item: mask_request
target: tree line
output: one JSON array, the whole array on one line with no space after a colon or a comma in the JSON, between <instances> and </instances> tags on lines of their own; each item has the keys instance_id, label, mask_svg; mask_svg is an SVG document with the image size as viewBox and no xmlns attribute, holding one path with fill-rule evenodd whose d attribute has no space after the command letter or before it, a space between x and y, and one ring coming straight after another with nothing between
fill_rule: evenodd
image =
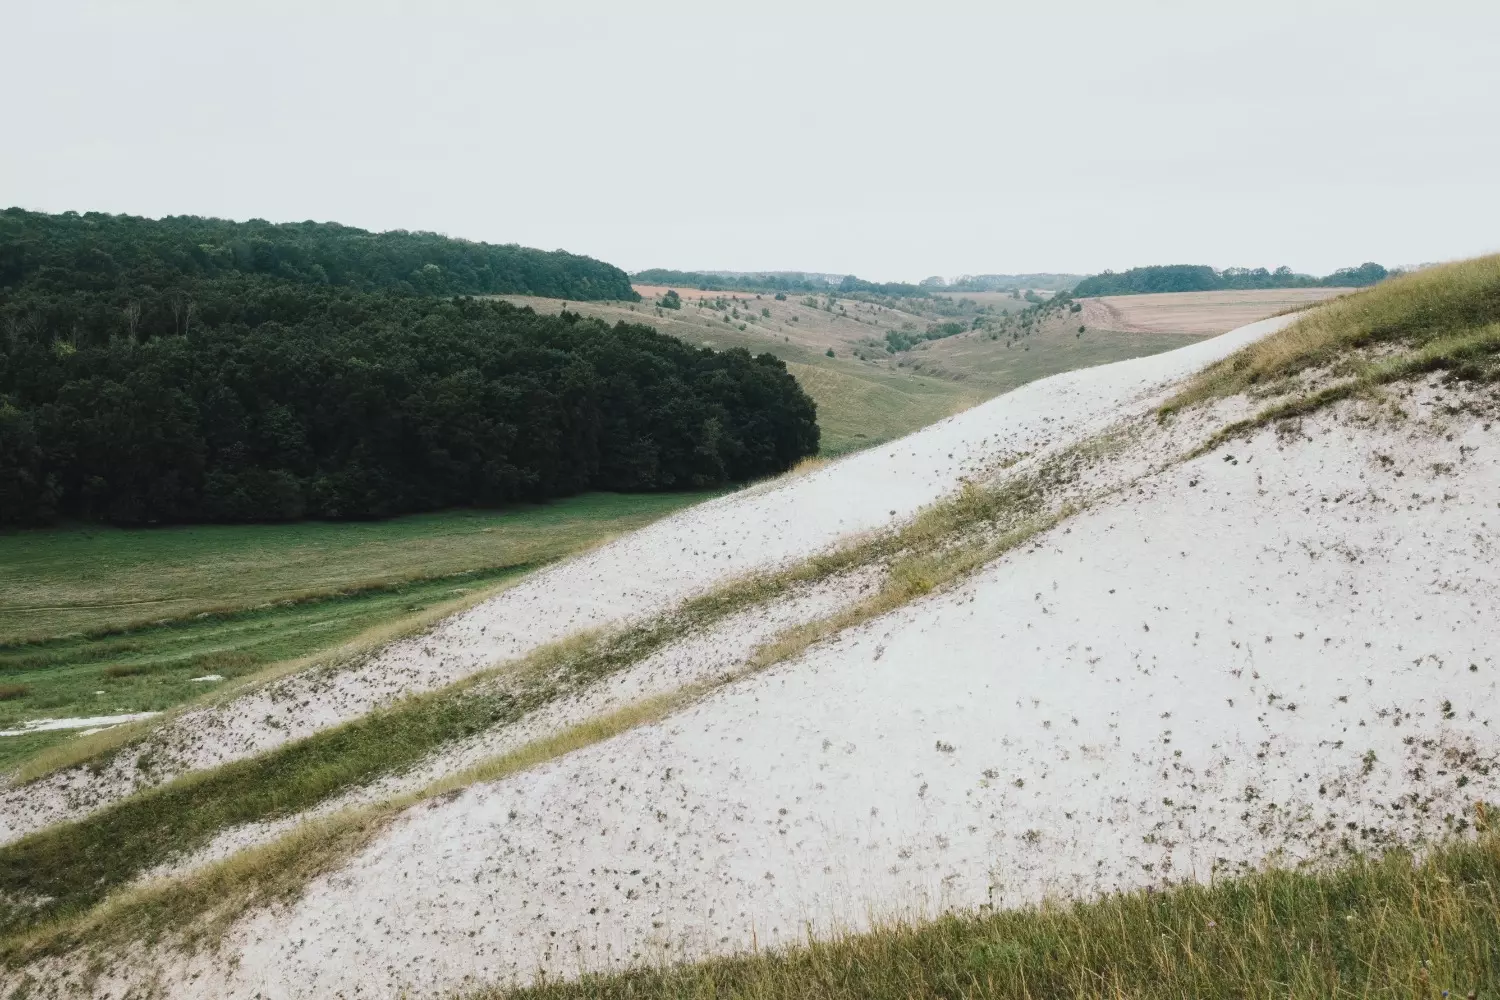
<instances>
[{"instance_id":1,"label":"tree line","mask_svg":"<svg viewBox=\"0 0 1500 1000\"><path fill-rule=\"evenodd\" d=\"M1392 273L1377 263L1367 262L1356 267L1343 268L1323 278L1297 273L1285 266L1272 270L1261 268L1230 268L1220 271L1206 265L1173 265L1140 267L1121 272L1108 271L1085 278L1074 287L1073 294L1079 297L1196 291L1310 287L1364 287L1382 281Z\"/></svg>"},{"instance_id":2,"label":"tree line","mask_svg":"<svg viewBox=\"0 0 1500 1000\"><path fill-rule=\"evenodd\" d=\"M832 292L848 295L859 293L897 298L929 298L933 290L922 285L903 282L871 282L849 274L835 280L830 276L803 272L725 273L695 272L655 268L634 273L631 278L640 283L695 288L701 291L739 291L755 293L805 293L826 294Z\"/></svg>"},{"instance_id":3,"label":"tree line","mask_svg":"<svg viewBox=\"0 0 1500 1000\"><path fill-rule=\"evenodd\" d=\"M435 295L524 294L573 300L638 300L624 271L607 263L570 253L464 241L432 233L397 231L375 233L334 223L307 222L275 224L260 220L242 222L187 216L153 219L101 213L46 214L11 208L0 212L0 287L27 283L41 288L95 290L146 284L157 287L230 274L264 275L298 283Z\"/></svg>"},{"instance_id":4,"label":"tree line","mask_svg":"<svg viewBox=\"0 0 1500 1000\"><path fill-rule=\"evenodd\" d=\"M96 282L87 267L68 267L62 249L28 246L0 289L0 524L35 525L66 518L99 519L119 524L377 517L446 507L542 500L585 490L701 489L778 473L819 448L815 406L775 356L696 348L644 326L584 319L571 312L546 317L502 301L412 293L403 283L377 290L238 268L174 271L164 253L142 251L120 274Z\"/></svg>"}]
</instances>

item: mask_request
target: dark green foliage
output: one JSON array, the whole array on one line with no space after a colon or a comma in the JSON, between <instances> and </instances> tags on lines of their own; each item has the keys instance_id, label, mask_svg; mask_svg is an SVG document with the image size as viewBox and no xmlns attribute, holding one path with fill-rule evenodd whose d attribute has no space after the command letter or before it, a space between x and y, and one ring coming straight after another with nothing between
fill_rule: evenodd
<instances>
[{"instance_id":1,"label":"dark green foliage","mask_svg":"<svg viewBox=\"0 0 1500 1000\"><path fill-rule=\"evenodd\" d=\"M94 290L49 285L45 268L23 286L0 292L0 523L38 524L63 516L133 523L370 517L455 506L542 499L590 490L695 489L774 474L818 450L814 406L775 356L696 349L641 325L607 325L568 313L546 317L500 302L361 292L236 273L162 286L109 284Z\"/></svg>"},{"instance_id":2,"label":"dark green foliage","mask_svg":"<svg viewBox=\"0 0 1500 1000\"><path fill-rule=\"evenodd\" d=\"M1341 269L1324 278L1295 273L1285 266L1269 271L1264 268L1229 268L1219 272L1206 265L1174 265L1133 268L1119 273L1108 271L1082 279L1072 293L1078 297L1196 291L1307 287L1363 287L1384 280L1391 273L1379 264L1368 262L1358 267Z\"/></svg>"},{"instance_id":3,"label":"dark green foliage","mask_svg":"<svg viewBox=\"0 0 1500 1000\"><path fill-rule=\"evenodd\" d=\"M1342 268L1321 280L1320 284L1331 287L1366 287L1383 281L1392 274L1385 267L1373 262L1366 262L1358 267Z\"/></svg>"},{"instance_id":4,"label":"dark green foliage","mask_svg":"<svg viewBox=\"0 0 1500 1000\"><path fill-rule=\"evenodd\" d=\"M243 223L181 215L157 220L99 213L49 215L12 208L0 212L0 289L25 284L50 291L97 291L146 284L162 289L189 280L236 274L262 274L300 283L425 294L526 294L575 300L638 299L625 272L601 261L560 251L547 252L511 245L495 245L452 239L437 234L400 231L374 233L333 223L310 222L274 224L259 219Z\"/></svg>"},{"instance_id":5,"label":"dark green foliage","mask_svg":"<svg viewBox=\"0 0 1500 1000\"><path fill-rule=\"evenodd\" d=\"M968 331L971 327L959 322L948 321L931 324L925 332L903 331L891 330L885 334L885 344L888 354L908 351L915 345L928 341L945 339Z\"/></svg>"},{"instance_id":6,"label":"dark green foliage","mask_svg":"<svg viewBox=\"0 0 1500 1000\"><path fill-rule=\"evenodd\" d=\"M677 310L681 310L681 298L678 292L674 290L668 290L662 298L658 300L657 305L663 308Z\"/></svg>"},{"instance_id":7,"label":"dark green foliage","mask_svg":"<svg viewBox=\"0 0 1500 1000\"><path fill-rule=\"evenodd\" d=\"M1213 290L1224 287L1217 272L1207 265L1172 265L1134 268L1121 273L1107 272L1086 278L1075 287L1074 292L1078 297L1113 295Z\"/></svg>"}]
</instances>

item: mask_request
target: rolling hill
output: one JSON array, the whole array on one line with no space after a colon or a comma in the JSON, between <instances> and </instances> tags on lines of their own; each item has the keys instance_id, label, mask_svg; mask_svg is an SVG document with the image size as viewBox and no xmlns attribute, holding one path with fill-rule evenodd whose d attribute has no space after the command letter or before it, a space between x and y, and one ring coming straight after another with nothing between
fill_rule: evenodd
<instances>
[{"instance_id":1,"label":"rolling hill","mask_svg":"<svg viewBox=\"0 0 1500 1000\"><path fill-rule=\"evenodd\" d=\"M1487 808L1500 783L1492 609L1500 600L1494 497L1499 496L1500 257L1438 267L1176 349L1036 380L914 434L690 508L535 574L414 636L163 721L96 759L8 788L0 802L0 950L10 985L112 994L147 985L166 996L502 993L544 977L543 996L709 996L760 983L766 995L998 995L1028 969L1052 990L1088 996L1237 993L1258 982L1245 959L1260 954L1301 981L1381 995L1494 988L1495 903L1485 881L1500 863Z\"/></svg>"}]
</instances>

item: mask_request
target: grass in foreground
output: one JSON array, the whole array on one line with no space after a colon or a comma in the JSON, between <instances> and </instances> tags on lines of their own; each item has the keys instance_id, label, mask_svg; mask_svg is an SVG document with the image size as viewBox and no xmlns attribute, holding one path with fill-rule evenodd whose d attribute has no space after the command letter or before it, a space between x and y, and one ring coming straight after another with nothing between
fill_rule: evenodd
<instances>
[{"instance_id":1,"label":"grass in foreground","mask_svg":"<svg viewBox=\"0 0 1500 1000\"><path fill-rule=\"evenodd\" d=\"M720 1000L728 998L851 1000L1002 997L1094 1000L1281 997L1432 998L1493 997L1500 978L1500 837L1487 833L1478 840L1448 844L1419 863L1399 850L1321 874L1273 870L1210 885L1183 884L1160 891L1115 895L1091 902L1049 905L986 915L945 917L929 923L890 926L777 952L602 976L514 991L497 988L468 995L476 1000L615 1000Z\"/></svg>"}]
</instances>

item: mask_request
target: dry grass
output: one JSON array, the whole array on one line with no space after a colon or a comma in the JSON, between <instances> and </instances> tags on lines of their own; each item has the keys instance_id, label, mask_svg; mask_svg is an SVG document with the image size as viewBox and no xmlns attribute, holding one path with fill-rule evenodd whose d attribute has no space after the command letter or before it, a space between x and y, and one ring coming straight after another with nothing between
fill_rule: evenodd
<instances>
[{"instance_id":1,"label":"dry grass","mask_svg":"<svg viewBox=\"0 0 1500 1000\"><path fill-rule=\"evenodd\" d=\"M953 915L928 923L882 925L870 932L810 941L798 948L535 986L517 991L498 988L469 995L473 998L527 1000L722 1000L726 998L849 1000L928 998L1076 998L1080 1000L1317 997L1441 1000L1493 996L1500 981L1500 838L1488 833L1478 840L1449 843L1419 863L1399 850L1378 858L1355 858L1338 870L1316 874L1273 869L1236 879L988 914Z\"/></svg>"},{"instance_id":2,"label":"dry grass","mask_svg":"<svg viewBox=\"0 0 1500 1000\"><path fill-rule=\"evenodd\" d=\"M1485 377L1488 367L1479 362L1495 351L1495 324L1500 323L1500 254L1439 266L1397 277L1366 290L1341 297L1312 310L1285 329L1247 347L1203 371L1161 408L1164 415L1209 399L1225 397L1317 369L1329 369L1369 386L1444 367L1471 376ZM1380 359L1362 357L1362 350L1386 347L1391 353Z\"/></svg>"}]
</instances>

